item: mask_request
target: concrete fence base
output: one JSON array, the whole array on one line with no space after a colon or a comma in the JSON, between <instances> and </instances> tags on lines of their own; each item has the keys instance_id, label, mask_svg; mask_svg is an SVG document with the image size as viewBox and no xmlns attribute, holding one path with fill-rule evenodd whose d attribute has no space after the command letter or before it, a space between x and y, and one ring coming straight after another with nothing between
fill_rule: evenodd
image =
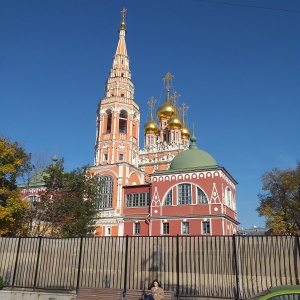
<instances>
[{"instance_id":1,"label":"concrete fence base","mask_svg":"<svg viewBox=\"0 0 300 300\"><path fill-rule=\"evenodd\" d=\"M75 293L63 293L51 291L47 292L40 292L24 291L18 290L20 291L14 290L0 290L0 299L3 300L71 300L75 295L76 297Z\"/></svg>"}]
</instances>

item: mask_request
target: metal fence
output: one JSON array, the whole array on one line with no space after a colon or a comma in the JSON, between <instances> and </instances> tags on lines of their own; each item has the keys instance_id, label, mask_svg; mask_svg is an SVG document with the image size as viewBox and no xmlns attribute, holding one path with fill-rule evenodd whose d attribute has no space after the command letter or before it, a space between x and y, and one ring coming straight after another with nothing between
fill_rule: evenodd
<instances>
[{"instance_id":1,"label":"metal fence","mask_svg":"<svg viewBox=\"0 0 300 300\"><path fill-rule=\"evenodd\" d=\"M136 237L125 237L75 238L62 239L38 238L12 238L0 237L0 276L4 277L4 286L21 288L74 290L83 287L91 287L137 289L148 289L150 283L155 279L159 280L165 290L173 290L178 298L187 298L208 297L246 299L259 292L272 286L282 285L299 284L300 280L300 236L204 236Z\"/></svg>"}]
</instances>

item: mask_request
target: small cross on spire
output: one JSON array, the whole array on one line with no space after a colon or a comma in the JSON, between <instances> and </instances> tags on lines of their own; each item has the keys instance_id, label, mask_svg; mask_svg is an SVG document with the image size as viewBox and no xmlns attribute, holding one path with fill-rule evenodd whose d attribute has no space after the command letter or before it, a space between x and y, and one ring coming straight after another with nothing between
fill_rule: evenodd
<instances>
[{"instance_id":1,"label":"small cross on spire","mask_svg":"<svg viewBox=\"0 0 300 300\"><path fill-rule=\"evenodd\" d=\"M182 96L176 91L175 90L172 97L173 103L173 104L176 108L177 106L177 100Z\"/></svg>"},{"instance_id":2,"label":"small cross on spire","mask_svg":"<svg viewBox=\"0 0 300 300\"><path fill-rule=\"evenodd\" d=\"M171 75L171 74L169 71L163 79L166 83L166 88L168 92L170 89L170 83L172 79L174 76L175 75Z\"/></svg>"},{"instance_id":3,"label":"small cross on spire","mask_svg":"<svg viewBox=\"0 0 300 300\"><path fill-rule=\"evenodd\" d=\"M125 18L127 9L125 8L123 8L121 12L121 22L125 22Z\"/></svg>"},{"instance_id":4,"label":"small cross on spire","mask_svg":"<svg viewBox=\"0 0 300 300\"><path fill-rule=\"evenodd\" d=\"M184 124L185 121L184 120L186 113L189 108L185 103L182 103L182 108L180 108L181 114L182 112L182 118Z\"/></svg>"},{"instance_id":5,"label":"small cross on spire","mask_svg":"<svg viewBox=\"0 0 300 300\"><path fill-rule=\"evenodd\" d=\"M150 109L150 114L152 118L153 109L155 105L155 103L158 101L153 97L153 95L147 103L148 104Z\"/></svg>"},{"instance_id":6,"label":"small cross on spire","mask_svg":"<svg viewBox=\"0 0 300 300\"><path fill-rule=\"evenodd\" d=\"M121 25L120 29L124 29L125 30L126 23L125 22L126 13L127 9L123 8L121 12L121 20L120 27Z\"/></svg>"}]
</instances>

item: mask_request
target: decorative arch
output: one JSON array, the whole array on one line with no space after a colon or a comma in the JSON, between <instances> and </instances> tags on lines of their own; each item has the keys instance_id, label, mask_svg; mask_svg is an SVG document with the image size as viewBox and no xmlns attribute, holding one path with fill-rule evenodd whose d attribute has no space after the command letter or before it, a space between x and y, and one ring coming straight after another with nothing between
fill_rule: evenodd
<instances>
[{"instance_id":1,"label":"decorative arch","mask_svg":"<svg viewBox=\"0 0 300 300\"><path fill-rule=\"evenodd\" d=\"M130 182L130 179L134 176L136 176L137 177L139 181L138 184L142 184L142 175L141 173L136 171L133 171L129 173L128 176Z\"/></svg>"},{"instance_id":2,"label":"decorative arch","mask_svg":"<svg viewBox=\"0 0 300 300\"><path fill-rule=\"evenodd\" d=\"M108 169L104 171L106 172L104 173L108 173L108 174L104 174L100 171L94 173L94 175L100 176L105 175L109 175L115 177L113 178L117 178L117 173L115 171ZM109 174L110 172L112 174Z\"/></svg>"}]
</instances>

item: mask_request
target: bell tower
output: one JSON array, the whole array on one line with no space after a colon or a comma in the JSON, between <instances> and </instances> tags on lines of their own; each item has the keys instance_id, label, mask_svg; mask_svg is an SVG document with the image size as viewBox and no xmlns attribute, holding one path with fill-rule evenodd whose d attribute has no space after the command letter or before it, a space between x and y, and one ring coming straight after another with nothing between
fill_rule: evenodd
<instances>
[{"instance_id":1,"label":"bell tower","mask_svg":"<svg viewBox=\"0 0 300 300\"><path fill-rule=\"evenodd\" d=\"M139 131L140 121L140 113L138 104L134 101L134 85L131 79L131 73L129 67L129 59L127 52L125 39L126 33L126 9L121 10L121 19L117 49L112 61L112 66L105 84L105 93L98 105L96 119L96 137L94 157L94 165L90 170L98 179L101 184L99 190L98 197L92 200L95 206L99 211L95 226L94 236L122 236L124 232L124 224L123 211L124 207L123 188L125 186L140 185L145 183L145 173L138 168Z\"/></svg>"},{"instance_id":2,"label":"bell tower","mask_svg":"<svg viewBox=\"0 0 300 300\"><path fill-rule=\"evenodd\" d=\"M126 21L125 23L126 12L125 7L121 12L121 20L119 32L119 39L116 51L112 61L112 67L105 85L105 94L98 105L96 123L96 137L94 161L95 166L114 164L124 162L137 167L138 165L139 134L140 116L139 106L134 99L134 85L131 79L131 72L129 68L129 56L128 58L125 38L126 34Z\"/></svg>"}]
</instances>

